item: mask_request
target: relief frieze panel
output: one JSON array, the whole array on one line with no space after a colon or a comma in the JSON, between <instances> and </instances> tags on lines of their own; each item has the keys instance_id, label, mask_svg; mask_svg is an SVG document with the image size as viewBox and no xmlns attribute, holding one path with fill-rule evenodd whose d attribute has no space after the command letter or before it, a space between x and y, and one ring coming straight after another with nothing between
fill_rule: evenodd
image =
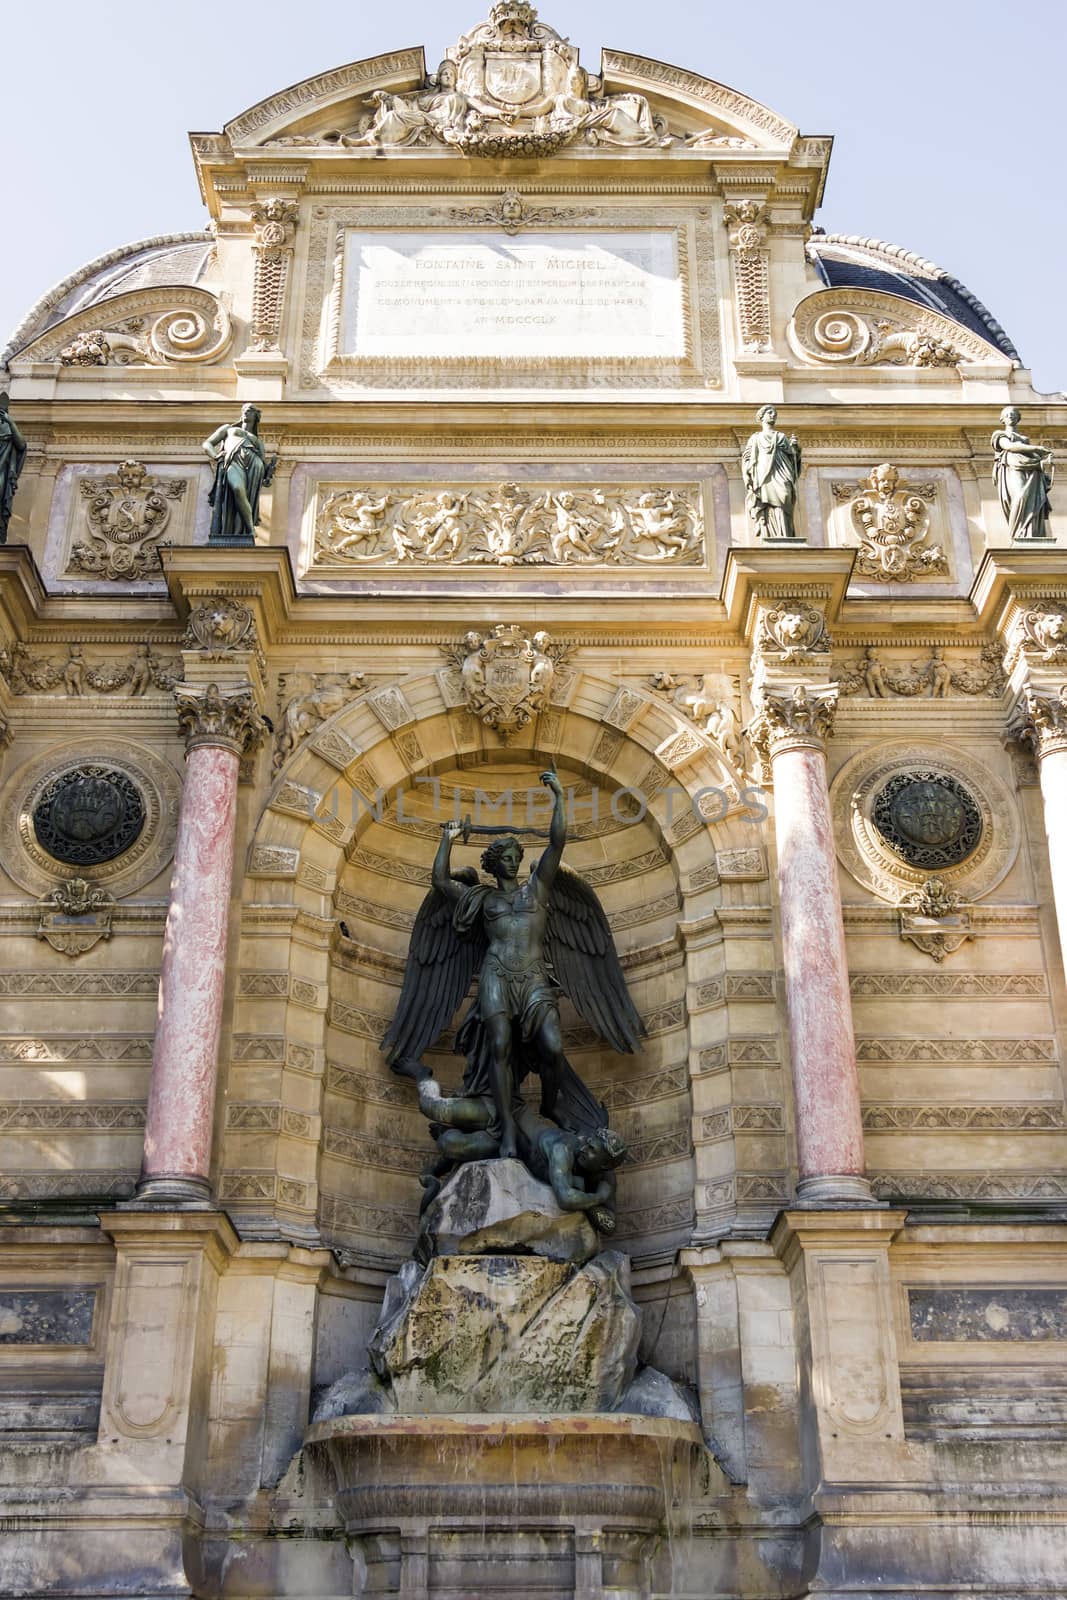
<instances>
[{"instance_id":1,"label":"relief frieze panel","mask_svg":"<svg viewBox=\"0 0 1067 1600\"><path fill-rule=\"evenodd\" d=\"M707 560L701 491L698 484L648 485L523 484L506 482L495 485L321 486L315 521L313 568L449 566L702 566Z\"/></svg>"}]
</instances>

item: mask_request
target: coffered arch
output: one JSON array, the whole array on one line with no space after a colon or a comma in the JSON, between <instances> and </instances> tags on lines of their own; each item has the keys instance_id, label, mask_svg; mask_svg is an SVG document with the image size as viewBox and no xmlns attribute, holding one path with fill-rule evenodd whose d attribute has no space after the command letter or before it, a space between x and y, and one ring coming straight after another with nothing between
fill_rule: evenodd
<instances>
[{"instance_id":1,"label":"coffered arch","mask_svg":"<svg viewBox=\"0 0 1067 1600\"><path fill-rule=\"evenodd\" d=\"M429 1144L409 1086L388 1073L376 1045L396 1003L411 920L425 892L439 823L457 807L502 819L502 791L514 789L513 820L520 823L540 770L553 761L571 795L575 818L568 858L595 883L614 926L635 997L651 1028L643 1056L628 1060L603 1051L565 1014L576 1067L607 1100L636 1157L621 1186L627 1245L639 1253L670 1247L688 1236L694 1219L693 1138L704 1126L692 1093L693 1077L727 1054L716 1041L728 1024L725 981L726 943L717 910L725 897L716 852L757 857L751 815L738 801L739 783L715 747L662 701L580 671L567 682L564 704L549 706L513 745L505 746L462 707L448 704L436 673L371 690L334 715L283 765L249 850L237 996L223 1113L220 1195L244 1221L312 1238L316 1231L372 1259L399 1260L410 1244L419 1193L416 1174ZM445 1053L440 1072L451 1083L460 1063Z\"/></svg>"}]
</instances>

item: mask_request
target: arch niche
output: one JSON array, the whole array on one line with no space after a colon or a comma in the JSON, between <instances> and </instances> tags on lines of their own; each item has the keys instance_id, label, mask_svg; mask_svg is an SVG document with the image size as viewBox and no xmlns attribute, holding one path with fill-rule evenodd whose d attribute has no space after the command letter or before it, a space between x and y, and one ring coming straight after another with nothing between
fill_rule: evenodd
<instances>
[{"instance_id":1,"label":"arch niche","mask_svg":"<svg viewBox=\"0 0 1067 1600\"><path fill-rule=\"evenodd\" d=\"M620 1057L592 1038L568 1006L563 1014L568 1056L603 1100L632 1151L620 1174L620 1245L637 1257L669 1255L689 1236L704 1188L695 1182L693 1077L707 1053L708 1016L692 1017L724 964L723 939L710 936L722 897L715 848L752 846L752 828L737 805L712 827L696 813L722 809L715 792L738 785L714 746L660 700L586 672L571 676L564 703L550 707L508 747L448 695L436 672L364 694L324 724L282 767L249 850L240 961L252 989L268 965L277 970L278 1113L254 1144L255 1171L231 1108L242 1097L240 1052L252 1017L235 1014L222 1159L221 1190L232 1210L271 1216L292 1237L320 1237L370 1265L392 1267L411 1251L421 1190L417 1178L431 1144L410 1084L389 1072L377 1044L395 1008L412 921L425 892L442 819L478 808L484 821L507 821L503 792L513 790L513 821L524 822L527 790L543 803L537 774L553 761L575 804L566 860L595 884L612 924L634 999L650 1029L641 1055ZM446 1088L458 1084L463 1065L445 1042L430 1058ZM455 849L456 864L476 864L484 840ZM532 823L545 826L545 803ZM275 954L265 963L263 939Z\"/></svg>"}]
</instances>

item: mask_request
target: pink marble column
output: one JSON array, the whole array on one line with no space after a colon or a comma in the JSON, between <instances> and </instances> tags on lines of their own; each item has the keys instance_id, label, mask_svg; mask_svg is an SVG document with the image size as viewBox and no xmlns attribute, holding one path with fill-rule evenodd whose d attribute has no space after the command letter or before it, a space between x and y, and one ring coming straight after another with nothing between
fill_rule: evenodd
<instances>
[{"instance_id":1,"label":"pink marble column","mask_svg":"<svg viewBox=\"0 0 1067 1600\"><path fill-rule=\"evenodd\" d=\"M241 753L262 738L264 725L248 687L222 695L214 684L203 690L183 685L176 692L179 718L187 734L187 759L163 949L139 1199L170 1203L206 1202L211 1195L209 1174L234 856L238 776Z\"/></svg>"},{"instance_id":2,"label":"pink marble column","mask_svg":"<svg viewBox=\"0 0 1067 1600\"><path fill-rule=\"evenodd\" d=\"M799 1166L798 1203L806 1205L872 1205L872 1194L864 1174L864 1147L846 952L827 781L824 739L831 729L837 694L835 689L799 689L788 695L764 694L757 724L758 739L772 768L781 928Z\"/></svg>"},{"instance_id":3,"label":"pink marble column","mask_svg":"<svg viewBox=\"0 0 1067 1600\"><path fill-rule=\"evenodd\" d=\"M1042 795L1053 895L1062 952L1067 953L1067 684L1044 692L1027 689L1024 693L1022 734L1032 745L1037 762Z\"/></svg>"}]
</instances>

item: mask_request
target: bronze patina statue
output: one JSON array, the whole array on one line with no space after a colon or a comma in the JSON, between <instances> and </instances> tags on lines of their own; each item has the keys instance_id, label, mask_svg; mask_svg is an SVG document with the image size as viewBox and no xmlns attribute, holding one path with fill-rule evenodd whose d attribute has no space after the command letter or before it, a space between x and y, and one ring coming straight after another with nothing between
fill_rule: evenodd
<instances>
[{"instance_id":1,"label":"bronze patina statue","mask_svg":"<svg viewBox=\"0 0 1067 1600\"><path fill-rule=\"evenodd\" d=\"M0 397L0 544L5 544L17 483L25 461L27 448L25 439L8 412L9 396L4 392Z\"/></svg>"},{"instance_id":2,"label":"bronze patina statue","mask_svg":"<svg viewBox=\"0 0 1067 1600\"><path fill-rule=\"evenodd\" d=\"M585 1209L604 1232L613 1228L614 1168L626 1152L620 1137L609 1130L607 1114L572 1069L562 1050L559 995L569 998L581 1016L614 1050L632 1054L645 1030L628 993L607 918L592 887L562 865L566 828L563 792L555 771L540 778L555 797L547 847L525 882L517 880L524 849L514 834L501 833L483 854L482 865L497 881L487 885L469 868L453 875L450 864L454 839L468 831L465 824L447 823L434 863L431 888L415 920L398 1010L381 1046L393 1070L419 1080L420 1105L438 1142L439 1157L423 1180L432 1194L446 1171L461 1161L520 1156L533 1174L550 1183L563 1210ZM462 1096L444 1097L420 1057L434 1044L466 994L477 971L477 995L457 1033L456 1050L467 1058ZM540 1113L524 1103L519 1085L532 1072L541 1080Z\"/></svg>"},{"instance_id":3,"label":"bronze patina statue","mask_svg":"<svg viewBox=\"0 0 1067 1600\"><path fill-rule=\"evenodd\" d=\"M259 503L261 488L271 483L277 460L276 455L268 462L258 431L261 414L255 405L245 404L238 423L222 425L209 436L202 446L215 466L215 478L208 498L213 511L209 539L212 544L254 544L254 528L259 524Z\"/></svg>"}]
</instances>

